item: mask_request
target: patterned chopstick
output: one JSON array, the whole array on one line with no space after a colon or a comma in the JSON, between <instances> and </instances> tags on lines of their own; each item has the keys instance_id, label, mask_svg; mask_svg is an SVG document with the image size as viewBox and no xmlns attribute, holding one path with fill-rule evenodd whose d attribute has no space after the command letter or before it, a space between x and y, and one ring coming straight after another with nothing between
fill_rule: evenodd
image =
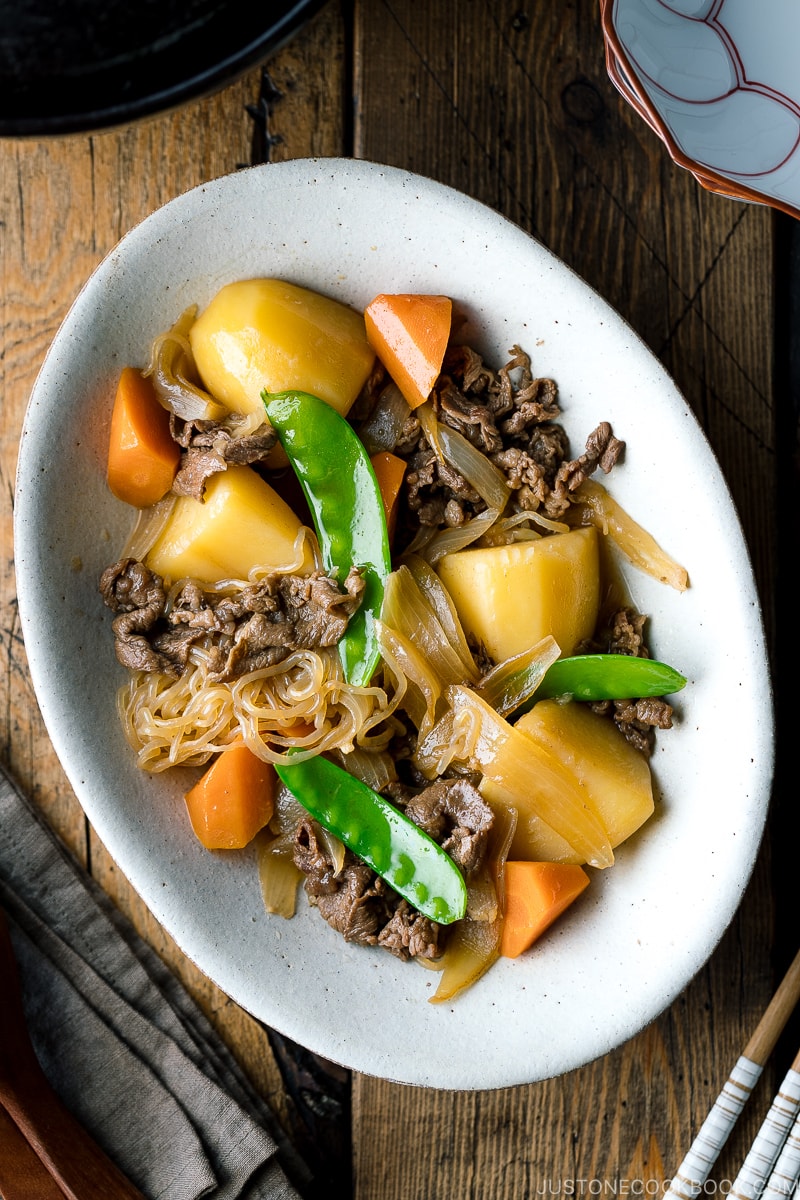
<instances>
[{"instance_id":1,"label":"patterned chopstick","mask_svg":"<svg viewBox=\"0 0 800 1200\"><path fill-rule=\"evenodd\" d=\"M742 1166L731 1188L730 1195L738 1200L754 1200L762 1195L791 1128L800 1110L800 1054L798 1054L786 1075L755 1138Z\"/></svg>"},{"instance_id":2,"label":"patterned chopstick","mask_svg":"<svg viewBox=\"0 0 800 1200\"><path fill-rule=\"evenodd\" d=\"M764 1200L781 1200L795 1193L800 1176L800 1114L788 1134L762 1195Z\"/></svg>"},{"instance_id":3,"label":"patterned chopstick","mask_svg":"<svg viewBox=\"0 0 800 1200\"><path fill-rule=\"evenodd\" d=\"M764 1013L755 1031L737 1061L683 1161L677 1169L665 1194L666 1200L693 1200L701 1191L734 1125L758 1080L784 1026L800 997L800 950L792 963Z\"/></svg>"}]
</instances>

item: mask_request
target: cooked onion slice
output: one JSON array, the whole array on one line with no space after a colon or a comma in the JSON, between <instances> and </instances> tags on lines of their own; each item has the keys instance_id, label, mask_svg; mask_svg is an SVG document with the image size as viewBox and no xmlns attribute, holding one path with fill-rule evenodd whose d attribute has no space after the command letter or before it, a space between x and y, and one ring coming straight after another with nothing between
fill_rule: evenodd
<instances>
[{"instance_id":1,"label":"cooked onion slice","mask_svg":"<svg viewBox=\"0 0 800 1200\"><path fill-rule=\"evenodd\" d=\"M539 539L544 535L540 530L544 530L549 533L565 533L570 531L570 526L563 522L552 520L539 511L525 510L512 515L499 518L480 539L477 545L481 546L506 545L518 541ZM540 526L538 530L532 526Z\"/></svg>"},{"instance_id":2,"label":"cooked onion slice","mask_svg":"<svg viewBox=\"0 0 800 1200\"><path fill-rule=\"evenodd\" d=\"M413 548L430 563L434 564L445 554L456 552L474 543L484 535L499 518L499 510L487 509L460 526L445 529L436 533L426 544Z\"/></svg>"},{"instance_id":3,"label":"cooked onion slice","mask_svg":"<svg viewBox=\"0 0 800 1200\"><path fill-rule=\"evenodd\" d=\"M460 474L482 498L489 508L502 512L510 496L510 488L504 475L483 452L476 447L462 434L437 420L432 402L428 401L415 411L428 441L435 454Z\"/></svg>"},{"instance_id":4,"label":"cooked onion slice","mask_svg":"<svg viewBox=\"0 0 800 1200\"><path fill-rule=\"evenodd\" d=\"M503 913L504 891L504 868L516 828L517 812L506 805L491 805L494 819L488 850L482 865L475 874L467 879L468 894L467 917L477 921L494 921Z\"/></svg>"},{"instance_id":5,"label":"cooked onion slice","mask_svg":"<svg viewBox=\"0 0 800 1200\"><path fill-rule=\"evenodd\" d=\"M476 982L496 961L499 956L500 935L502 927L500 922L474 921L466 917L453 926L448 935L448 942L436 991L430 999L429 1003L440 1003L451 999Z\"/></svg>"},{"instance_id":6,"label":"cooked onion slice","mask_svg":"<svg viewBox=\"0 0 800 1200\"><path fill-rule=\"evenodd\" d=\"M455 715L451 709L447 709L425 735L420 737L413 759L414 765L425 778L432 780L444 774L453 762L464 762L468 761L474 736L470 722L467 721L463 739L461 735L461 729L456 727Z\"/></svg>"},{"instance_id":7,"label":"cooked onion slice","mask_svg":"<svg viewBox=\"0 0 800 1200\"><path fill-rule=\"evenodd\" d=\"M548 635L530 649L508 659L494 667L481 678L478 689L483 699L502 716L512 713L534 695L548 669L560 657L560 648L552 636Z\"/></svg>"},{"instance_id":8,"label":"cooked onion slice","mask_svg":"<svg viewBox=\"0 0 800 1200\"><path fill-rule=\"evenodd\" d=\"M382 620L399 634L415 645L440 681L442 685L478 679L478 672L471 654L467 660L462 655L459 648L451 643L437 615L408 566L402 564L386 579L382 613Z\"/></svg>"},{"instance_id":9,"label":"cooked onion slice","mask_svg":"<svg viewBox=\"0 0 800 1200\"><path fill-rule=\"evenodd\" d=\"M262 894L266 911L289 919L295 915L297 890L304 873L294 863L293 851L297 828L308 815L289 790L281 785L276 793L274 814L266 830L259 835L255 844ZM317 836L333 866L333 875L338 875L344 866L345 848L342 842L322 826L316 826Z\"/></svg>"},{"instance_id":10,"label":"cooked onion slice","mask_svg":"<svg viewBox=\"0 0 800 1200\"><path fill-rule=\"evenodd\" d=\"M357 746L351 752L332 751L331 756L346 771L377 792L381 792L397 779L396 763L392 755L385 751L366 750Z\"/></svg>"},{"instance_id":11,"label":"cooked onion slice","mask_svg":"<svg viewBox=\"0 0 800 1200\"><path fill-rule=\"evenodd\" d=\"M295 864L292 855L293 836L289 838L259 836L255 846L263 901L267 912L289 919L295 916L298 886L302 878L302 873Z\"/></svg>"},{"instance_id":12,"label":"cooked onion slice","mask_svg":"<svg viewBox=\"0 0 800 1200\"><path fill-rule=\"evenodd\" d=\"M296 866L293 859L293 850L296 829L306 813L289 790L281 786L276 792L273 816L268 826L256 839L256 853L263 900L267 912L276 914L288 919L294 916L296 909L296 892L303 873Z\"/></svg>"},{"instance_id":13,"label":"cooked onion slice","mask_svg":"<svg viewBox=\"0 0 800 1200\"><path fill-rule=\"evenodd\" d=\"M169 493L165 498L148 508L139 510L135 525L120 555L120 559L129 558L142 562L162 531L171 514L177 498Z\"/></svg>"},{"instance_id":14,"label":"cooked onion slice","mask_svg":"<svg viewBox=\"0 0 800 1200\"><path fill-rule=\"evenodd\" d=\"M441 686L435 674L426 662L424 657L412 642L379 619L376 623L376 631L382 656L397 679L404 681L405 686L398 689L395 699L397 706L407 713L423 738L433 729L436 719L438 705L441 698Z\"/></svg>"},{"instance_id":15,"label":"cooked onion slice","mask_svg":"<svg viewBox=\"0 0 800 1200\"><path fill-rule=\"evenodd\" d=\"M685 591L689 585L688 572L661 548L652 536L633 520L600 483L593 480L585 480L576 490L575 497L579 503L576 515L580 524L593 524L612 541L632 564L658 581L665 583L679 591Z\"/></svg>"},{"instance_id":16,"label":"cooked onion slice","mask_svg":"<svg viewBox=\"0 0 800 1200\"><path fill-rule=\"evenodd\" d=\"M184 421L199 420L220 421L228 415L228 410L190 378L197 375L187 333L196 319L197 306L192 306L183 312L171 329L160 335L153 342L148 370L162 405Z\"/></svg>"},{"instance_id":17,"label":"cooked onion slice","mask_svg":"<svg viewBox=\"0 0 800 1200\"><path fill-rule=\"evenodd\" d=\"M426 738L421 738L413 761L428 778L432 765L440 773L451 762L482 773L501 788L509 803L523 814L528 808L559 833L588 864L600 868L612 866L614 858L606 830L577 779L567 768L530 737L504 719L475 691L462 685L452 685L446 689L444 699L450 708L441 719L442 729L435 727Z\"/></svg>"},{"instance_id":18,"label":"cooked onion slice","mask_svg":"<svg viewBox=\"0 0 800 1200\"><path fill-rule=\"evenodd\" d=\"M415 410L415 415L419 421L429 445L439 459L444 462L444 453L439 438L439 432L442 427L436 417L432 402L428 400Z\"/></svg>"},{"instance_id":19,"label":"cooked onion slice","mask_svg":"<svg viewBox=\"0 0 800 1200\"><path fill-rule=\"evenodd\" d=\"M465 478L486 503L488 507L503 511L510 494L510 488L503 473L491 462L489 458L457 431L439 422L438 432L440 445L446 461Z\"/></svg>"},{"instance_id":20,"label":"cooked onion slice","mask_svg":"<svg viewBox=\"0 0 800 1200\"><path fill-rule=\"evenodd\" d=\"M408 553L402 561L409 571L434 612L446 638L461 661L464 669L464 679L477 679L477 668L459 617L453 601L438 575L428 562L419 555Z\"/></svg>"},{"instance_id":21,"label":"cooked onion slice","mask_svg":"<svg viewBox=\"0 0 800 1200\"><path fill-rule=\"evenodd\" d=\"M445 952L441 960L442 968L436 992L430 999L430 1003L440 1003L453 998L480 979L498 958L504 906L504 868L516 823L516 815L512 810L496 809L490 852L480 879L468 884L468 908L466 917L455 925L449 933Z\"/></svg>"}]
</instances>

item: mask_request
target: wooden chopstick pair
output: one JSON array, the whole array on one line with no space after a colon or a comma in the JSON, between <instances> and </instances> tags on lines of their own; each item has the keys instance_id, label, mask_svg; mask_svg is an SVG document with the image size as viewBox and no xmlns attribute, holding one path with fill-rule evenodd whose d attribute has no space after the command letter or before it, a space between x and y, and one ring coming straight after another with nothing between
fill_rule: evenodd
<instances>
[{"instance_id":1,"label":"wooden chopstick pair","mask_svg":"<svg viewBox=\"0 0 800 1200\"><path fill-rule=\"evenodd\" d=\"M727 1080L665 1194L667 1200L692 1200L702 1191L710 1173L733 1127L758 1080L783 1028L800 998L800 954L799 950ZM795 1193L800 1178L800 1055L799 1051L779 1088L728 1195L740 1200L779 1200Z\"/></svg>"}]
</instances>

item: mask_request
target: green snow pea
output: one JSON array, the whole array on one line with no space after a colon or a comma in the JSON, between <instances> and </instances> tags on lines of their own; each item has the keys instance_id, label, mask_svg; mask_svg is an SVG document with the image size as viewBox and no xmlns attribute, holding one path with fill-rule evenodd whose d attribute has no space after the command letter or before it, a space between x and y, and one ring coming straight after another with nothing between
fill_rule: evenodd
<instances>
[{"instance_id":1,"label":"green snow pea","mask_svg":"<svg viewBox=\"0 0 800 1200\"><path fill-rule=\"evenodd\" d=\"M346 680L356 686L368 685L380 659L375 624L382 607L385 580L392 568L384 506L379 488L367 451L348 422L329 404L310 394L292 391L273 394L262 392L267 414L297 476L310 509L326 570L343 580L352 566L360 568L366 585L362 601L338 646Z\"/></svg>"},{"instance_id":2,"label":"green snow pea","mask_svg":"<svg viewBox=\"0 0 800 1200\"><path fill-rule=\"evenodd\" d=\"M333 834L422 914L441 924L449 924L462 918L466 912L467 892L464 878L455 863L435 841L389 802L361 781L327 759L316 756L294 763L276 766L277 775L312 817Z\"/></svg>"},{"instance_id":3,"label":"green snow pea","mask_svg":"<svg viewBox=\"0 0 800 1200\"><path fill-rule=\"evenodd\" d=\"M559 659L549 667L532 700L571 695L575 700L588 701L641 698L667 695L681 690L686 684L686 678L673 668L659 661L622 654L588 654Z\"/></svg>"}]
</instances>

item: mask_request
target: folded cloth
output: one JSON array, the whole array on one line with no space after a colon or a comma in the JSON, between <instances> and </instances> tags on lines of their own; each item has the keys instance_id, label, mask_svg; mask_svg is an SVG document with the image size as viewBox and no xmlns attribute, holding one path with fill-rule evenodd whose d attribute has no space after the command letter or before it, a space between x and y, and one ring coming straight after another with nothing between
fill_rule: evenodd
<instances>
[{"instance_id":1,"label":"folded cloth","mask_svg":"<svg viewBox=\"0 0 800 1200\"><path fill-rule=\"evenodd\" d=\"M0 767L0 904L5 907L22 985L24 1006L34 1049L55 1092L118 1166L150 1200L297 1200L310 1174L287 1141L270 1107L261 1099L223 1042L178 980L63 845L2 767Z\"/></svg>"}]
</instances>

